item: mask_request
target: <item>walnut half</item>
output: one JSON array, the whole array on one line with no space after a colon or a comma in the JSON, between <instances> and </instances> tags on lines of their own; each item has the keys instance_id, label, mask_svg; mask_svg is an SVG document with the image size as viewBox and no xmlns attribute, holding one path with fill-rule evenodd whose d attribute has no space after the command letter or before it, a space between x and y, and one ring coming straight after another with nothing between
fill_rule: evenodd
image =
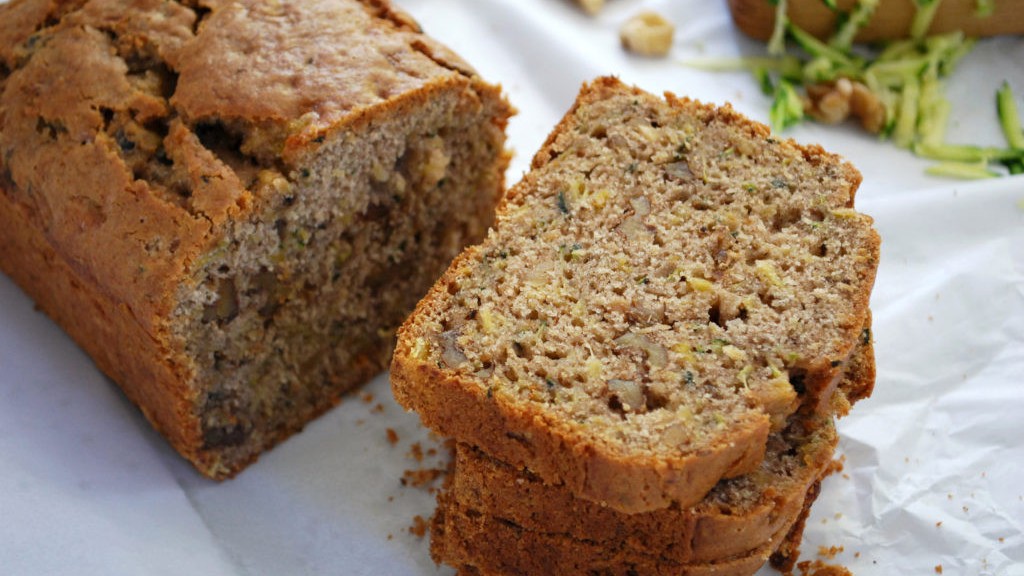
<instances>
[{"instance_id":1,"label":"walnut half","mask_svg":"<svg viewBox=\"0 0 1024 576\"><path fill-rule=\"evenodd\" d=\"M672 45L674 30L674 26L662 16L654 12L646 11L637 14L624 23L620 30L620 37L623 47L629 51L646 56L663 56L668 53Z\"/></svg>"}]
</instances>

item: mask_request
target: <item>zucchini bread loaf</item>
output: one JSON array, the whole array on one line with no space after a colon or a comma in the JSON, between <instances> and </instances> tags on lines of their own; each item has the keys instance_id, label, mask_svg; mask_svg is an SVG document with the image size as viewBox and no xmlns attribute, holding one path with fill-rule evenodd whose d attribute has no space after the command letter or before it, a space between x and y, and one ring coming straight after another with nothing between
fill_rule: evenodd
<instances>
[{"instance_id":1,"label":"zucchini bread loaf","mask_svg":"<svg viewBox=\"0 0 1024 576\"><path fill-rule=\"evenodd\" d=\"M496 87L483 82L465 62L420 32L415 22L383 0L188 1L138 0L16 0L0 7L0 266L83 347L180 453L211 478L228 477L336 402L341 394L385 368L396 327L465 243L481 239L491 221L507 163L503 131L511 110Z\"/></svg>"},{"instance_id":2,"label":"zucchini bread loaf","mask_svg":"<svg viewBox=\"0 0 1024 576\"><path fill-rule=\"evenodd\" d=\"M732 111L669 95L663 100L605 77L584 87L576 102L533 160L532 170L502 198L495 227L482 244L464 251L403 326L391 371L397 401L419 413L425 425L515 467L529 469L546 483L564 485L573 494L627 514L698 503L719 480L755 471L763 460L770 433L782 431L792 413L829 414L836 386L868 320L868 302L878 261L879 241L870 218L852 209L860 175L853 167L820 148L777 139L764 127Z\"/></svg>"}]
</instances>

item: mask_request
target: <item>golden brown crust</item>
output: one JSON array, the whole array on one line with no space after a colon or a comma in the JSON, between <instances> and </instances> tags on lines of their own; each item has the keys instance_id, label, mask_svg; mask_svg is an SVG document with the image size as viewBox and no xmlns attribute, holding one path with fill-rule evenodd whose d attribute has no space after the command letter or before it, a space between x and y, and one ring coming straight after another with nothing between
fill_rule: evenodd
<instances>
[{"instance_id":1,"label":"golden brown crust","mask_svg":"<svg viewBox=\"0 0 1024 576\"><path fill-rule=\"evenodd\" d=\"M976 2L972 0L945 0L940 2L929 29L929 34L939 34L960 30L971 37L1024 33L1024 14L1011 2L995 2L992 14L986 17L976 17ZM900 0L881 0L873 16L856 37L857 41L866 43L908 37L914 13L914 3ZM728 4L734 21L739 29L748 35L760 40L766 40L771 36L775 19L775 6L767 0L729 0ZM790 19L799 27L822 39L828 38L835 30L837 14L819 0L789 0L787 13ZM855 4L855 0L839 0L837 4L842 11L849 11Z\"/></svg>"},{"instance_id":2,"label":"golden brown crust","mask_svg":"<svg viewBox=\"0 0 1024 576\"><path fill-rule=\"evenodd\" d=\"M122 387L126 395L143 410L147 418L187 459L198 459L197 446L202 442L199 424L192 415L192 393L176 375L174 366L168 361L159 345L123 306L103 292L90 289L91 279L83 276L56 251L24 206L14 202L5 194L0 194L0 267L28 294L32 295L40 309L52 318L89 354L104 373L118 382L133 382L137 385Z\"/></svg>"},{"instance_id":3,"label":"golden brown crust","mask_svg":"<svg viewBox=\"0 0 1024 576\"><path fill-rule=\"evenodd\" d=\"M377 105L446 77L460 75L435 61L423 47L435 45L395 15L402 14L384 2L368 3L315 0L302 2L222 2L203 21L201 32L176 55L176 68L180 74L172 104L190 124L212 118L224 121L237 119L265 129L273 125L284 131L285 138L303 138L345 125L352 117L351 112ZM258 50L268 60L253 62L249 55ZM297 38L317 39L313 42L295 42ZM216 75L219 81L211 86L210 77Z\"/></svg>"},{"instance_id":4,"label":"golden brown crust","mask_svg":"<svg viewBox=\"0 0 1024 576\"><path fill-rule=\"evenodd\" d=\"M799 557L799 549L807 519L812 505L820 493L820 484L823 477L811 486L806 496L802 510L779 547L770 556L771 565L782 573L790 573ZM824 475L828 475L831 470L826 470Z\"/></svg>"},{"instance_id":5,"label":"golden brown crust","mask_svg":"<svg viewBox=\"0 0 1024 576\"><path fill-rule=\"evenodd\" d=\"M715 559L706 562L678 563L667 558L636 551L623 542L595 542L562 534L531 530L494 517L465 510L451 503L442 503L431 524L431 549L434 557L456 567L460 574L484 574L496 576L512 574L548 574L553 575L594 574L627 576L637 574L684 576L746 576L754 573L766 562L773 551L788 538L799 537L792 528L810 506L800 497L801 504L781 524L783 528L768 538L765 544L746 554Z\"/></svg>"},{"instance_id":6,"label":"golden brown crust","mask_svg":"<svg viewBox=\"0 0 1024 576\"><path fill-rule=\"evenodd\" d=\"M264 223L273 231L277 207L289 204L310 159L338 141L362 138L389 121L401 131L401 121L450 102L450 110L435 111L438 125L453 118L477 118L494 134L502 131L510 110L497 87L483 83L461 59L419 32L415 22L385 1L325 0L312 2L111 0L64 2L17 0L0 7L0 241L3 245L0 266L85 348L178 450L209 476L228 477L336 402L341 393L383 369L390 349L390 326L378 326L380 335L351 342L351 354L334 366L317 365L316 382L293 410L253 439L252 451L228 462L218 455L219 443L243 441L231 427L201 422L207 407L224 399L203 376L197 354L215 356L211 350L196 351L182 330L184 300L204 282L204 268L249 227ZM479 189L458 192L475 195L450 236L453 243L479 237L489 218L507 160L500 142L489 138L479 152L462 150L464 164L479 157ZM428 243L447 238L442 227L422 233ZM436 258L450 258L454 246L434 246ZM284 270L264 282L283 284L290 271ZM268 314L285 303L283 295L267 305Z\"/></svg>"},{"instance_id":7,"label":"golden brown crust","mask_svg":"<svg viewBox=\"0 0 1024 576\"><path fill-rule=\"evenodd\" d=\"M689 509L671 509L628 515L576 498L566 489L545 484L526 472L518 472L460 444L456 451L456 466L447 498L465 510L493 517L536 532L559 533L597 544L615 546L679 563L701 563L749 553L764 546L800 509L807 484L797 479L784 488L766 490L759 504L740 503L735 507L715 497ZM821 443L822 467L827 466L833 444ZM817 475L808 470L805 482L811 482Z\"/></svg>"}]
</instances>

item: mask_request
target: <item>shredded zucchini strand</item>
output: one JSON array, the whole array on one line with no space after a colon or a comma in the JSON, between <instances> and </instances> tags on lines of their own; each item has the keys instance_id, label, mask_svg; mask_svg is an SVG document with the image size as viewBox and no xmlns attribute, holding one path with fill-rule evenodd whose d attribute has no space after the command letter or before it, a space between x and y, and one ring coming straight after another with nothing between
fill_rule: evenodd
<instances>
[{"instance_id":1,"label":"shredded zucchini strand","mask_svg":"<svg viewBox=\"0 0 1024 576\"><path fill-rule=\"evenodd\" d=\"M1005 80L996 95L997 105L997 110L1001 127L1008 145L1012 148L1024 150L1024 132L1022 128L1021 120L1011 87Z\"/></svg>"}]
</instances>

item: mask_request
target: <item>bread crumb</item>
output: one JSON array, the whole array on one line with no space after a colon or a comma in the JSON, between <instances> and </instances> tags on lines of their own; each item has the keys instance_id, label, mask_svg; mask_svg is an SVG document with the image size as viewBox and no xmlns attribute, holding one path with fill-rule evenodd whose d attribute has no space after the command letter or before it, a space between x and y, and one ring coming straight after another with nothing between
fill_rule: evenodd
<instances>
[{"instance_id":1,"label":"bread crumb","mask_svg":"<svg viewBox=\"0 0 1024 576\"><path fill-rule=\"evenodd\" d=\"M846 568L842 566L827 564L819 560L798 562L797 567L800 571L801 576L852 576L852 573Z\"/></svg>"},{"instance_id":2,"label":"bread crumb","mask_svg":"<svg viewBox=\"0 0 1024 576\"><path fill-rule=\"evenodd\" d=\"M372 403L374 399L374 395L371 393L365 391L360 393L360 398L364 403L368 404Z\"/></svg>"},{"instance_id":3,"label":"bread crumb","mask_svg":"<svg viewBox=\"0 0 1024 576\"><path fill-rule=\"evenodd\" d=\"M935 525L937 527L941 527L943 522L941 521L937 521Z\"/></svg>"},{"instance_id":4,"label":"bread crumb","mask_svg":"<svg viewBox=\"0 0 1024 576\"><path fill-rule=\"evenodd\" d=\"M861 555L861 553L859 551L854 553L854 557L855 559L860 557Z\"/></svg>"},{"instance_id":5,"label":"bread crumb","mask_svg":"<svg viewBox=\"0 0 1024 576\"><path fill-rule=\"evenodd\" d=\"M446 472L440 468L428 468L430 469L408 470L404 471L403 476L400 481L403 486L411 486L417 488L430 484Z\"/></svg>"},{"instance_id":6,"label":"bread crumb","mask_svg":"<svg viewBox=\"0 0 1024 576\"><path fill-rule=\"evenodd\" d=\"M383 404L379 403L378 403L371 409L371 413L382 413L384 412L384 408Z\"/></svg>"},{"instance_id":7,"label":"bread crumb","mask_svg":"<svg viewBox=\"0 0 1024 576\"><path fill-rule=\"evenodd\" d=\"M836 459L835 459L830 463L828 468L825 472L826 475L836 474L844 471L846 457L847 456L843 455ZM846 478L848 478L847 474L842 475Z\"/></svg>"},{"instance_id":8,"label":"bread crumb","mask_svg":"<svg viewBox=\"0 0 1024 576\"><path fill-rule=\"evenodd\" d=\"M941 564L937 565L936 565L934 569L937 574L942 574L943 572L943 568Z\"/></svg>"},{"instance_id":9,"label":"bread crumb","mask_svg":"<svg viewBox=\"0 0 1024 576\"><path fill-rule=\"evenodd\" d=\"M419 441L411 445L409 453L406 456L413 459L417 462L422 462L424 457L423 451Z\"/></svg>"},{"instance_id":10,"label":"bread crumb","mask_svg":"<svg viewBox=\"0 0 1024 576\"><path fill-rule=\"evenodd\" d=\"M387 540L389 540L389 541L393 539L393 534L389 533L388 535L387 533Z\"/></svg>"},{"instance_id":11,"label":"bread crumb","mask_svg":"<svg viewBox=\"0 0 1024 576\"><path fill-rule=\"evenodd\" d=\"M399 440L399 437L395 430L391 428L386 428L386 434L388 443L393 446L397 444Z\"/></svg>"},{"instance_id":12,"label":"bread crumb","mask_svg":"<svg viewBox=\"0 0 1024 576\"><path fill-rule=\"evenodd\" d=\"M833 559L838 554L845 551L843 546L833 546L827 547L823 546L819 546L818 551L818 555L829 559Z\"/></svg>"},{"instance_id":13,"label":"bread crumb","mask_svg":"<svg viewBox=\"0 0 1024 576\"><path fill-rule=\"evenodd\" d=\"M425 536L429 529L429 525L423 517L419 515L415 515L413 518L413 524L409 528L409 532L417 537L421 538Z\"/></svg>"}]
</instances>

